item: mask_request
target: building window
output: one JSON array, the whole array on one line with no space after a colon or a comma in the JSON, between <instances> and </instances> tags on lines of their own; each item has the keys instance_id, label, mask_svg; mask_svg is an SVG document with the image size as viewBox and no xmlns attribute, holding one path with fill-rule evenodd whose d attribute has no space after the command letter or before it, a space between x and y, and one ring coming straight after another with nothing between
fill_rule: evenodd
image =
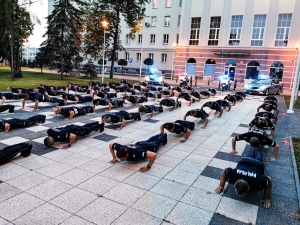
<instances>
[{"instance_id":1,"label":"building window","mask_svg":"<svg viewBox=\"0 0 300 225\"><path fill-rule=\"evenodd\" d=\"M162 63L166 63L167 59L167 54L162 54Z\"/></svg>"},{"instance_id":2,"label":"building window","mask_svg":"<svg viewBox=\"0 0 300 225\"><path fill-rule=\"evenodd\" d=\"M130 44L130 35L128 33L126 36L126 44Z\"/></svg>"},{"instance_id":3,"label":"building window","mask_svg":"<svg viewBox=\"0 0 300 225\"><path fill-rule=\"evenodd\" d=\"M270 70L269 77L276 80L282 81L282 80L283 75L284 67L283 63L279 62L275 62L271 65Z\"/></svg>"},{"instance_id":4,"label":"building window","mask_svg":"<svg viewBox=\"0 0 300 225\"><path fill-rule=\"evenodd\" d=\"M137 61L141 61L141 53L137 53Z\"/></svg>"},{"instance_id":5,"label":"building window","mask_svg":"<svg viewBox=\"0 0 300 225\"><path fill-rule=\"evenodd\" d=\"M173 0L166 0L166 7L171 7L172 1Z\"/></svg>"},{"instance_id":6,"label":"building window","mask_svg":"<svg viewBox=\"0 0 300 225\"><path fill-rule=\"evenodd\" d=\"M179 7L182 7L182 0L179 0Z\"/></svg>"},{"instance_id":7,"label":"building window","mask_svg":"<svg viewBox=\"0 0 300 225\"><path fill-rule=\"evenodd\" d=\"M179 42L179 34L177 34L177 38L176 39L178 45Z\"/></svg>"},{"instance_id":8,"label":"building window","mask_svg":"<svg viewBox=\"0 0 300 225\"><path fill-rule=\"evenodd\" d=\"M158 0L153 0L153 5L152 6L153 8L157 8L158 6Z\"/></svg>"},{"instance_id":9,"label":"building window","mask_svg":"<svg viewBox=\"0 0 300 225\"><path fill-rule=\"evenodd\" d=\"M292 14L283 14L279 15L277 28L275 44L275 47L279 46L280 47L287 47L288 43L289 34L292 17Z\"/></svg>"},{"instance_id":10,"label":"building window","mask_svg":"<svg viewBox=\"0 0 300 225\"><path fill-rule=\"evenodd\" d=\"M151 17L151 26L156 26L156 17Z\"/></svg>"},{"instance_id":11,"label":"building window","mask_svg":"<svg viewBox=\"0 0 300 225\"><path fill-rule=\"evenodd\" d=\"M211 17L210 27L210 31L209 36L208 45L216 45L214 46L218 45L219 34L220 30L221 21L221 17Z\"/></svg>"},{"instance_id":12,"label":"building window","mask_svg":"<svg viewBox=\"0 0 300 225\"><path fill-rule=\"evenodd\" d=\"M142 35L140 33L138 36L138 44L142 44Z\"/></svg>"},{"instance_id":13,"label":"building window","mask_svg":"<svg viewBox=\"0 0 300 225\"><path fill-rule=\"evenodd\" d=\"M170 16L165 16L165 21L164 25L166 26L170 26Z\"/></svg>"},{"instance_id":14,"label":"building window","mask_svg":"<svg viewBox=\"0 0 300 225\"><path fill-rule=\"evenodd\" d=\"M194 17L196 18L191 18L191 27L190 36L189 45L198 45L199 43L199 36L200 30L201 18L199 17ZM179 36L178 34L178 38L179 40Z\"/></svg>"},{"instance_id":15,"label":"building window","mask_svg":"<svg viewBox=\"0 0 300 225\"><path fill-rule=\"evenodd\" d=\"M125 60L128 61L129 61L129 53L125 53Z\"/></svg>"},{"instance_id":16,"label":"building window","mask_svg":"<svg viewBox=\"0 0 300 225\"><path fill-rule=\"evenodd\" d=\"M150 36L150 44L155 44L155 36L156 35L152 34Z\"/></svg>"},{"instance_id":17,"label":"building window","mask_svg":"<svg viewBox=\"0 0 300 225\"><path fill-rule=\"evenodd\" d=\"M169 40L169 35L168 34L164 34L163 37L163 44L168 44Z\"/></svg>"},{"instance_id":18,"label":"building window","mask_svg":"<svg viewBox=\"0 0 300 225\"><path fill-rule=\"evenodd\" d=\"M178 15L178 26L180 26L181 16L182 15Z\"/></svg>"},{"instance_id":19,"label":"building window","mask_svg":"<svg viewBox=\"0 0 300 225\"><path fill-rule=\"evenodd\" d=\"M149 59L150 57L153 61L154 55L153 53L149 53Z\"/></svg>"},{"instance_id":20,"label":"building window","mask_svg":"<svg viewBox=\"0 0 300 225\"><path fill-rule=\"evenodd\" d=\"M232 16L231 27L229 39L229 46L239 46L240 42L241 32L243 20L243 16Z\"/></svg>"},{"instance_id":21,"label":"building window","mask_svg":"<svg viewBox=\"0 0 300 225\"><path fill-rule=\"evenodd\" d=\"M251 44L251 46L262 46L263 44L264 33L265 29L266 19L266 15L255 15L254 17L253 28Z\"/></svg>"},{"instance_id":22,"label":"building window","mask_svg":"<svg viewBox=\"0 0 300 225\"><path fill-rule=\"evenodd\" d=\"M251 61L247 64L246 79L258 79L258 76L260 65L257 61Z\"/></svg>"}]
</instances>

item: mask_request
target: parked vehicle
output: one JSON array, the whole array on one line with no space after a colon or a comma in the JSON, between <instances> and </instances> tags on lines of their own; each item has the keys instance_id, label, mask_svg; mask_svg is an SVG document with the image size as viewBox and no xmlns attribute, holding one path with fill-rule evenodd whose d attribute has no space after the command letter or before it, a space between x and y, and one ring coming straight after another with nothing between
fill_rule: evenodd
<instances>
[{"instance_id":1,"label":"parked vehicle","mask_svg":"<svg viewBox=\"0 0 300 225\"><path fill-rule=\"evenodd\" d=\"M151 69L149 75L145 77L145 82L149 83L150 84L157 85L161 85L164 81L164 74L161 73L163 72L155 69Z\"/></svg>"},{"instance_id":2,"label":"parked vehicle","mask_svg":"<svg viewBox=\"0 0 300 225\"><path fill-rule=\"evenodd\" d=\"M179 73L178 78L180 85L180 87L187 85L188 85L188 84L191 80L191 76L185 73Z\"/></svg>"},{"instance_id":3,"label":"parked vehicle","mask_svg":"<svg viewBox=\"0 0 300 225\"><path fill-rule=\"evenodd\" d=\"M273 94L278 94L282 93L283 89L282 84L277 80L271 79L258 79L253 82L248 84L244 86L244 92L251 94L262 94L266 95Z\"/></svg>"}]
</instances>

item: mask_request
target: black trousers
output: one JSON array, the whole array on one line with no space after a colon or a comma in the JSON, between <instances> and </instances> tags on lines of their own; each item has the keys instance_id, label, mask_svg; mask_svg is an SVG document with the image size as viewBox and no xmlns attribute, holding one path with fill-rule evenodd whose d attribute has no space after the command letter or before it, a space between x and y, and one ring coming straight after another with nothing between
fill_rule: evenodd
<instances>
[{"instance_id":1,"label":"black trousers","mask_svg":"<svg viewBox=\"0 0 300 225\"><path fill-rule=\"evenodd\" d=\"M0 164L3 164L9 161L14 158L17 154L21 153L21 155L26 157L30 155L32 147L33 146L29 143L22 143L10 146L9 146L1 150L0 151Z\"/></svg>"},{"instance_id":2,"label":"black trousers","mask_svg":"<svg viewBox=\"0 0 300 225\"><path fill-rule=\"evenodd\" d=\"M181 125L191 130L194 130L195 124L194 122L180 120L176 120L175 123L179 123Z\"/></svg>"},{"instance_id":3,"label":"black trousers","mask_svg":"<svg viewBox=\"0 0 300 225\"><path fill-rule=\"evenodd\" d=\"M46 95L44 95L44 99L43 102L60 103L58 104L60 105L64 105L65 103L63 99L52 98Z\"/></svg>"},{"instance_id":4,"label":"black trousers","mask_svg":"<svg viewBox=\"0 0 300 225\"><path fill-rule=\"evenodd\" d=\"M101 130L99 131L103 131L104 129L104 125L103 123L99 124L99 122L92 122L94 123L90 123L83 126L80 126L72 124L67 126L68 127L71 129L71 133L75 134L77 136L85 136L90 134L91 132Z\"/></svg>"},{"instance_id":5,"label":"black trousers","mask_svg":"<svg viewBox=\"0 0 300 225\"><path fill-rule=\"evenodd\" d=\"M22 99L21 95L17 94L18 95L14 95L13 93L2 93L2 94L7 100Z\"/></svg>"},{"instance_id":6,"label":"black trousers","mask_svg":"<svg viewBox=\"0 0 300 225\"><path fill-rule=\"evenodd\" d=\"M5 128L5 124L7 123L10 124L11 128L20 128L25 127L32 126L38 123L44 122L46 118L46 116L44 115L36 115L38 116L34 116L27 119L13 119L0 121L0 128L3 129Z\"/></svg>"},{"instance_id":7,"label":"black trousers","mask_svg":"<svg viewBox=\"0 0 300 225\"><path fill-rule=\"evenodd\" d=\"M167 138L163 135L159 134L159 135L154 136L147 140L148 141L143 141L135 143L135 145L139 145L140 146L144 149L148 151L156 152L162 144L166 139Z\"/></svg>"},{"instance_id":8,"label":"black trousers","mask_svg":"<svg viewBox=\"0 0 300 225\"><path fill-rule=\"evenodd\" d=\"M129 113L125 111L120 111L116 113L117 115L118 116L122 118L122 119L129 120L134 120L138 119L138 118L140 114L138 113Z\"/></svg>"},{"instance_id":9,"label":"black trousers","mask_svg":"<svg viewBox=\"0 0 300 225\"><path fill-rule=\"evenodd\" d=\"M13 113L14 111L15 106L11 105L1 105L0 108L0 112L5 112L3 111L9 110L9 113Z\"/></svg>"},{"instance_id":10,"label":"black trousers","mask_svg":"<svg viewBox=\"0 0 300 225\"><path fill-rule=\"evenodd\" d=\"M86 96L83 98L85 98L84 102L86 102L93 101L93 97L91 96Z\"/></svg>"},{"instance_id":11,"label":"black trousers","mask_svg":"<svg viewBox=\"0 0 300 225\"><path fill-rule=\"evenodd\" d=\"M73 107L77 109L79 115L84 115L89 112L91 113L95 110L93 110L93 106L87 106L83 107L79 107L81 108L77 107Z\"/></svg>"}]
</instances>

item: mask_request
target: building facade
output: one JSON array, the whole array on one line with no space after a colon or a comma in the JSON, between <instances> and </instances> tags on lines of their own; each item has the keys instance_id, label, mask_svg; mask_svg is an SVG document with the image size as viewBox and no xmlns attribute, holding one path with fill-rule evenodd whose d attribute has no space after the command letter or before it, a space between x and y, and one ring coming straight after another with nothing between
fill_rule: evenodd
<instances>
[{"instance_id":1,"label":"building facade","mask_svg":"<svg viewBox=\"0 0 300 225\"><path fill-rule=\"evenodd\" d=\"M23 47L22 50L22 60L24 60L24 59L28 61L26 62L30 62L34 61L36 56L39 51L38 48L30 47Z\"/></svg>"},{"instance_id":2,"label":"building facade","mask_svg":"<svg viewBox=\"0 0 300 225\"><path fill-rule=\"evenodd\" d=\"M215 79L226 74L236 81L247 82L251 79L272 77L282 81L284 88L291 88L296 69L298 53L297 45L300 41L300 0L151 0L151 4L146 4L145 23L141 32L137 34L135 40L126 39L130 29L126 27L126 22L122 23L122 40L127 52L119 52L118 56L127 60L133 59L132 66L133 70L140 68L140 60L153 56L154 67L165 72L167 77L171 75L172 67L174 67L174 75L184 72L206 78L210 77ZM147 65L142 64L143 69L147 69ZM172 47L175 42L176 48Z\"/></svg>"}]
</instances>

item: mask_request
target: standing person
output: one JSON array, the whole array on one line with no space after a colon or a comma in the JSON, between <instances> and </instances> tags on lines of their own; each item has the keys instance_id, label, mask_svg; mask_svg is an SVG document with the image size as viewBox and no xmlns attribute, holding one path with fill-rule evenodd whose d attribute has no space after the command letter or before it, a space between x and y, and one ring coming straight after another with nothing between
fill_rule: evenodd
<instances>
[{"instance_id":1,"label":"standing person","mask_svg":"<svg viewBox=\"0 0 300 225\"><path fill-rule=\"evenodd\" d=\"M196 118L200 118L204 120L205 120L205 125L201 128L205 129L206 128L209 121L208 119L209 115L203 110L199 109L193 109L195 110L191 110L187 112L184 116L184 121L186 121L186 119L188 116L192 116Z\"/></svg>"},{"instance_id":2,"label":"standing person","mask_svg":"<svg viewBox=\"0 0 300 225\"><path fill-rule=\"evenodd\" d=\"M248 192L253 191L257 191L264 190L263 198L259 203L263 203L265 208L270 208L270 196L272 188L272 181L271 177L265 176L264 173L264 167L262 155L259 153L256 154L256 156L254 151L250 151L247 156L243 158L238 162L237 167L233 169L228 167L223 169L221 177L219 186L216 188L215 192L218 194L225 191L225 185L226 181L231 184L234 184L236 194L240 197L246 196Z\"/></svg>"}]
</instances>

